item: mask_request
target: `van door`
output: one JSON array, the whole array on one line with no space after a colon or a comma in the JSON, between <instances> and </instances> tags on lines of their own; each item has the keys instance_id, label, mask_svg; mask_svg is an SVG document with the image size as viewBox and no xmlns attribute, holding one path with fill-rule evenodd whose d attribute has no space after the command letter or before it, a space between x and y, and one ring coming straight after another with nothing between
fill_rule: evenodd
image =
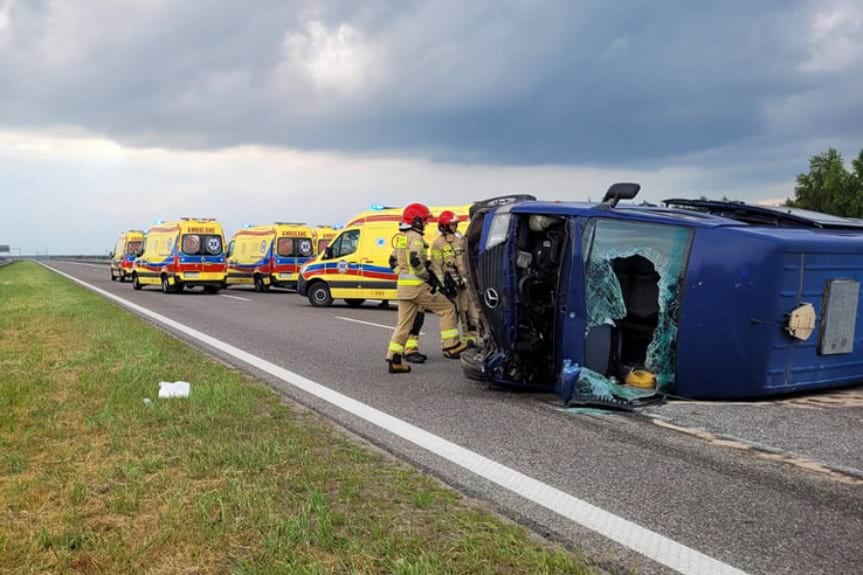
<instances>
[{"instance_id":1,"label":"van door","mask_svg":"<svg viewBox=\"0 0 863 575\"><path fill-rule=\"evenodd\" d=\"M389 258L393 250L392 240L396 232L393 225L366 225L364 229L364 234L360 245L361 260L363 297L369 299L391 299L395 298L396 280L397 276L389 266Z\"/></svg>"},{"instance_id":2,"label":"van door","mask_svg":"<svg viewBox=\"0 0 863 575\"><path fill-rule=\"evenodd\" d=\"M338 298L351 298L356 296L357 292L362 286L360 254L359 250L362 233L360 229L345 230L333 243L330 257L325 260L325 272L333 297Z\"/></svg>"}]
</instances>

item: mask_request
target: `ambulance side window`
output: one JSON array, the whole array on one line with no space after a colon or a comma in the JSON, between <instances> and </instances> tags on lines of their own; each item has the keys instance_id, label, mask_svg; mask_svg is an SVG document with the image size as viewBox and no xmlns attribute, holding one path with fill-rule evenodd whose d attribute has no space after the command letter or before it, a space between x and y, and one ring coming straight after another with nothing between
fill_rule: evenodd
<instances>
[{"instance_id":1,"label":"ambulance side window","mask_svg":"<svg viewBox=\"0 0 863 575\"><path fill-rule=\"evenodd\" d=\"M332 258L342 258L354 253L357 249L359 242L360 230L351 230L340 235L333 245L332 252Z\"/></svg>"},{"instance_id":2,"label":"ambulance side window","mask_svg":"<svg viewBox=\"0 0 863 575\"><path fill-rule=\"evenodd\" d=\"M289 257L294 255L294 238L287 237L283 237L278 239L277 246L277 252L279 256Z\"/></svg>"},{"instance_id":3,"label":"ambulance side window","mask_svg":"<svg viewBox=\"0 0 863 575\"><path fill-rule=\"evenodd\" d=\"M312 255L313 251L313 244L311 238L296 238L296 250L300 257L308 257Z\"/></svg>"}]
</instances>

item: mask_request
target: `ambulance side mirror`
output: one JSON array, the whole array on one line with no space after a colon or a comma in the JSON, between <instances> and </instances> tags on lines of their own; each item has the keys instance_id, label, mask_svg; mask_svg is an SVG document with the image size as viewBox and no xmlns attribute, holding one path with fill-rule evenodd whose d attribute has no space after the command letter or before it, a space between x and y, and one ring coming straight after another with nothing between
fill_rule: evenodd
<instances>
[{"instance_id":1,"label":"ambulance side mirror","mask_svg":"<svg viewBox=\"0 0 863 575\"><path fill-rule=\"evenodd\" d=\"M137 256L135 257L142 257L144 254L144 250L143 248L139 248L135 255Z\"/></svg>"},{"instance_id":2,"label":"ambulance side mirror","mask_svg":"<svg viewBox=\"0 0 863 575\"><path fill-rule=\"evenodd\" d=\"M109 252L109 257L112 258L114 258L115 254L114 250Z\"/></svg>"},{"instance_id":3,"label":"ambulance side mirror","mask_svg":"<svg viewBox=\"0 0 863 575\"><path fill-rule=\"evenodd\" d=\"M333 252L332 247L326 247L324 253L324 259L332 259L333 255Z\"/></svg>"}]
</instances>

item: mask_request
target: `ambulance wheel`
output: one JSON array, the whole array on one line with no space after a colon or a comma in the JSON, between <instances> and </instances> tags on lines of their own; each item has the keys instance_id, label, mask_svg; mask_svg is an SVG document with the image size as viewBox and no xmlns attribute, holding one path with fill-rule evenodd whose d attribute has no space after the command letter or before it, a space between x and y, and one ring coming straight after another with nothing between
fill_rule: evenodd
<instances>
[{"instance_id":1,"label":"ambulance wheel","mask_svg":"<svg viewBox=\"0 0 863 575\"><path fill-rule=\"evenodd\" d=\"M163 293L167 294L176 292L178 286L171 286L167 275L163 275L161 278L161 288Z\"/></svg>"},{"instance_id":2,"label":"ambulance wheel","mask_svg":"<svg viewBox=\"0 0 863 575\"><path fill-rule=\"evenodd\" d=\"M256 292L264 292L266 287L261 276L257 275L254 278L254 288Z\"/></svg>"},{"instance_id":3,"label":"ambulance wheel","mask_svg":"<svg viewBox=\"0 0 863 575\"><path fill-rule=\"evenodd\" d=\"M311 286L308 291L308 298L311 304L315 307L328 307L332 305L333 299L329 287L323 282L319 281Z\"/></svg>"},{"instance_id":4,"label":"ambulance wheel","mask_svg":"<svg viewBox=\"0 0 863 575\"><path fill-rule=\"evenodd\" d=\"M126 280L126 276L125 271L120 270L118 280L121 282L125 282Z\"/></svg>"},{"instance_id":5,"label":"ambulance wheel","mask_svg":"<svg viewBox=\"0 0 863 575\"><path fill-rule=\"evenodd\" d=\"M345 301L349 307L356 308L362 306L363 304L366 300L364 299L346 299Z\"/></svg>"},{"instance_id":6,"label":"ambulance wheel","mask_svg":"<svg viewBox=\"0 0 863 575\"><path fill-rule=\"evenodd\" d=\"M133 274L132 279L132 286L134 290L141 290L142 286L139 281L137 274Z\"/></svg>"},{"instance_id":7,"label":"ambulance wheel","mask_svg":"<svg viewBox=\"0 0 863 575\"><path fill-rule=\"evenodd\" d=\"M221 287L219 286L204 286L204 292L208 294L216 294L220 291Z\"/></svg>"},{"instance_id":8,"label":"ambulance wheel","mask_svg":"<svg viewBox=\"0 0 863 575\"><path fill-rule=\"evenodd\" d=\"M111 274L111 281L117 281L117 278L112 269Z\"/></svg>"}]
</instances>

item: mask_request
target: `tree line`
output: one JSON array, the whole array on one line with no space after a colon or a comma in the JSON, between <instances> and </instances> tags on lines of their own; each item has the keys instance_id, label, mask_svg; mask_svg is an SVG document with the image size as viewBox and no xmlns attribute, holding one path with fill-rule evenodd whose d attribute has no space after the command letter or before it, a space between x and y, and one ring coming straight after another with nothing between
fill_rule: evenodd
<instances>
[{"instance_id":1,"label":"tree line","mask_svg":"<svg viewBox=\"0 0 863 575\"><path fill-rule=\"evenodd\" d=\"M851 169L846 168L841 154L838 150L830 148L825 153L813 156L809 163L809 172L797 175L793 199L787 200L786 206L817 211L844 217L863 218L863 149L851 163Z\"/></svg>"}]
</instances>

